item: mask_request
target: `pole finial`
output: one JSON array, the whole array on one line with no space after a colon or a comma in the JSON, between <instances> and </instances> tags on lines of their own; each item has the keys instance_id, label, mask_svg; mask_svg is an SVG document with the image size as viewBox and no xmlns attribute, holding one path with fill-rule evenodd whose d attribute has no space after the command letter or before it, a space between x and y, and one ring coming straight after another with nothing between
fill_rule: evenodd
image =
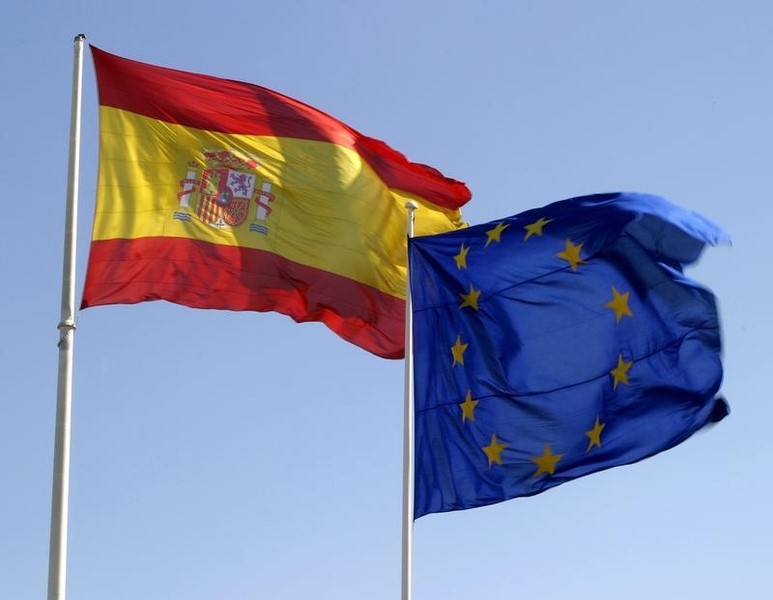
<instances>
[{"instance_id":1,"label":"pole finial","mask_svg":"<svg viewBox=\"0 0 773 600\"><path fill-rule=\"evenodd\" d=\"M413 237L414 233L414 227L416 215L416 211L419 207L418 203L413 200L410 200L405 203L405 207L407 210L407 227L406 231L409 238Z\"/></svg>"},{"instance_id":2,"label":"pole finial","mask_svg":"<svg viewBox=\"0 0 773 600\"><path fill-rule=\"evenodd\" d=\"M81 42L85 40L86 38L85 34L81 33L80 33L76 35L74 39L74 42Z\"/></svg>"}]
</instances>

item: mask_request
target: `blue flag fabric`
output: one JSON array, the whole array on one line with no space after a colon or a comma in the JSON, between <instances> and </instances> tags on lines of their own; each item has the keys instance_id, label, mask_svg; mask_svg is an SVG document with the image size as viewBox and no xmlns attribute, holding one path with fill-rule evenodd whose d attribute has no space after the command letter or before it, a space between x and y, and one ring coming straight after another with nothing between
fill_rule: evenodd
<instances>
[{"instance_id":1,"label":"blue flag fabric","mask_svg":"<svg viewBox=\"0 0 773 600\"><path fill-rule=\"evenodd\" d=\"M409 240L410 280L414 318L415 428L415 515L464 509L537 494L574 478L640 460L677 445L708 423L727 415L725 400L716 396L722 379L720 327L713 293L684 277L682 267L696 260L704 246L730 240L722 230L700 216L652 195L621 193L572 198L497 221L449 233Z\"/></svg>"}]
</instances>

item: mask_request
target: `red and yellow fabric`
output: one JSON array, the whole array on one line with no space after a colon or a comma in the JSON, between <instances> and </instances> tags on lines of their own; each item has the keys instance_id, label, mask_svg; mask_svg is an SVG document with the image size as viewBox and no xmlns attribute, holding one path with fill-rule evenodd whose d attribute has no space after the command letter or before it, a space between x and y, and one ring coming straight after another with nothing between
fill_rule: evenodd
<instances>
[{"instance_id":1,"label":"red and yellow fabric","mask_svg":"<svg viewBox=\"0 0 773 600\"><path fill-rule=\"evenodd\" d=\"M335 119L303 103L256 85L154 66L122 58L92 47L100 102L100 160L95 218L82 307L129 303L161 299L191 307L238 310L277 311L299 321L321 321L341 337L382 357L398 358L404 355L404 321L406 277L406 201L417 201L416 235L437 233L463 227L459 209L471 197L467 187L428 166L412 163L382 142L363 135Z\"/></svg>"}]
</instances>

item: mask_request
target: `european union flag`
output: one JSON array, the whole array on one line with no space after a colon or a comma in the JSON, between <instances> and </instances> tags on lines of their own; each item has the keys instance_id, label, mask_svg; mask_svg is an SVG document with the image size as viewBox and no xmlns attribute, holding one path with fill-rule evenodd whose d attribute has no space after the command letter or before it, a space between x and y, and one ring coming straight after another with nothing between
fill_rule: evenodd
<instances>
[{"instance_id":1,"label":"european union flag","mask_svg":"<svg viewBox=\"0 0 773 600\"><path fill-rule=\"evenodd\" d=\"M580 476L640 460L677 445L709 422L721 420L728 412L724 400L716 396L722 379L720 327L713 293L683 276L683 266L696 261L704 245L729 240L722 230L700 216L652 195L621 193L572 198L501 220L449 233L409 240L410 277L414 319L415 425L415 516L485 505L516 497L533 495Z\"/></svg>"}]
</instances>

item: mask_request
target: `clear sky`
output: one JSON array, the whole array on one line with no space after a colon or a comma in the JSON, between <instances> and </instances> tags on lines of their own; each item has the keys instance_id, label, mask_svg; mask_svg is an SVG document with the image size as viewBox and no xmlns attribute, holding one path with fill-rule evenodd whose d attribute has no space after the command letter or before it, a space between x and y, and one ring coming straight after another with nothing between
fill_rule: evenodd
<instances>
[{"instance_id":1,"label":"clear sky","mask_svg":"<svg viewBox=\"0 0 773 600\"><path fill-rule=\"evenodd\" d=\"M64 212L72 64L72 38L79 33L109 52L156 64L258 83L316 106L408 155L468 183L474 194L463 215L471 224L488 221L571 196L622 189L660 194L717 222L733 236L733 247L710 248L689 274L717 292L723 321L726 394L733 413L719 425L654 458L573 481L538 496L471 510L423 517L415 525L415 600L486 598L766 598L773 580L769 557L773 525L770 508L773 405L766 384L773 339L765 242L770 239L773 144L773 5L762 0L542 1L324 1L46 1L5 6L0 46L3 208L0 253L3 325L0 370L0 599L42 599L46 592ZM203 311L160 302L89 309L77 315L71 476L68 598L80 600L310 598L381 600L399 598L403 387L403 362L379 359L344 342L319 324L298 325L278 314ZM82 288L94 200L97 147L96 93L91 58L85 61L77 299Z\"/></svg>"}]
</instances>

